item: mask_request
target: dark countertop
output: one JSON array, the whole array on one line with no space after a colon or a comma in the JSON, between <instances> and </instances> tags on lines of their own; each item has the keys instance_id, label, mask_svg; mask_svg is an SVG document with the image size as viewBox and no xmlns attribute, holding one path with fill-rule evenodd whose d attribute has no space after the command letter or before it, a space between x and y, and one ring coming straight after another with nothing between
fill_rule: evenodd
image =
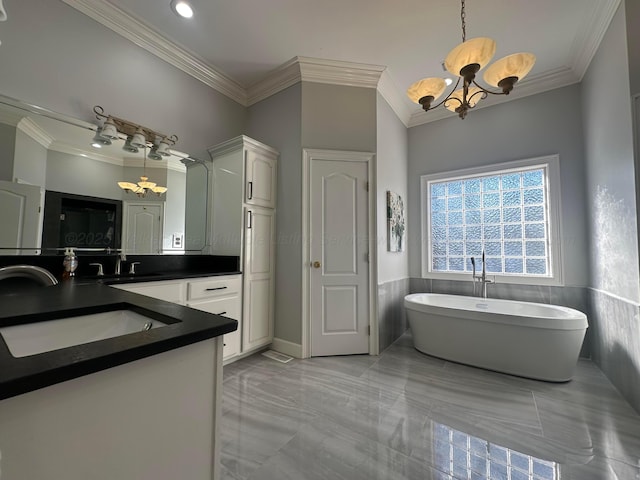
<instances>
[{"instance_id":1,"label":"dark countertop","mask_svg":"<svg viewBox=\"0 0 640 480\"><path fill-rule=\"evenodd\" d=\"M0 327L55 319L122 309L134 310L168 324L167 326L20 358L13 357L0 334L0 400L143 358L225 334L237 330L237 321L153 298L113 288L94 280L85 282L65 282L57 286L34 288L10 294L0 295ZM174 273L170 278L161 274L131 278L124 280L115 279L115 283L172 279L212 275L203 273L188 275ZM225 272L231 274L240 272Z\"/></svg>"}]
</instances>

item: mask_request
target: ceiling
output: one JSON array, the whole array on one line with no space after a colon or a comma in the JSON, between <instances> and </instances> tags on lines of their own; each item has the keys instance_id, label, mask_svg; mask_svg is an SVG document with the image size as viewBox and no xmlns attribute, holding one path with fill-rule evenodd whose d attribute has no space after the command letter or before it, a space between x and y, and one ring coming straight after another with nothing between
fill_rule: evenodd
<instances>
[{"instance_id":1,"label":"ceiling","mask_svg":"<svg viewBox=\"0 0 640 480\"><path fill-rule=\"evenodd\" d=\"M446 54L461 41L460 0L190 0L195 12L193 19L182 19L173 13L167 0L62 0L171 62L170 50L179 61L196 63L199 71L191 74L198 77L205 69L214 87L244 104L252 104L252 92L274 75L274 71L296 56L384 67L384 87L378 87L406 125L424 123L437 116L421 111L419 106L411 103L404 94L409 85L424 77L449 75L440 66ZM527 79L517 85L509 100L580 81L621 0L469 0L466 5L467 37L488 36L497 41L496 59L519 51L532 52L537 56L537 62ZM193 68L185 64L182 68L186 71Z\"/></svg>"}]
</instances>

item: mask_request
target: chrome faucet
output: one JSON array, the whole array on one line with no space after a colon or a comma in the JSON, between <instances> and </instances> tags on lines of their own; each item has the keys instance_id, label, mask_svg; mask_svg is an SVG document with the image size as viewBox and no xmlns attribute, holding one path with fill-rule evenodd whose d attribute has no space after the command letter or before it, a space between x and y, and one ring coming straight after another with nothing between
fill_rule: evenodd
<instances>
[{"instance_id":1,"label":"chrome faucet","mask_svg":"<svg viewBox=\"0 0 640 480\"><path fill-rule=\"evenodd\" d=\"M124 252L122 252L117 256L116 261L115 270L114 274L116 275L120 275L121 273L121 263L126 260L126 256Z\"/></svg>"},{"instance_id":2,"label":"chrome faucet","mask_svg":"<svg viewBox=\"0 0 640 480\"><path fill-rule=\"evenodd\" d=\"M475 258L471 257L472 268L473 290L473 296L477 296L477 291L476 286L477 282L481 282L481 293L483 298L487 298L487 283L495 283L495 280L487 279L486 274L486 268L485 253L483 249L482 256L482 270L481 275L476 275L476 269Z\"/></svg>"}]
</instances>

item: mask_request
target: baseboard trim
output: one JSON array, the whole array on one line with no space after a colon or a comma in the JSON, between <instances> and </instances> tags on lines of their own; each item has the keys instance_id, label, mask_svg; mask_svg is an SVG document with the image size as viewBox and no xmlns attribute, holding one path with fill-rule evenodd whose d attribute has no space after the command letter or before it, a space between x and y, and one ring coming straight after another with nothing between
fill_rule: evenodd
<instances>
[{"instance_id":1,"label":"baseboard trim","mask_svg":"<svg viewBox=\"0 0 640 480\"><path fill-rule=\"evenodd\" d=\"M295 358L302 358L302 345L298 344L278 338L274 338L271 345L271 349L284 354L291 356Z\"/></svg>"}]
</instances>

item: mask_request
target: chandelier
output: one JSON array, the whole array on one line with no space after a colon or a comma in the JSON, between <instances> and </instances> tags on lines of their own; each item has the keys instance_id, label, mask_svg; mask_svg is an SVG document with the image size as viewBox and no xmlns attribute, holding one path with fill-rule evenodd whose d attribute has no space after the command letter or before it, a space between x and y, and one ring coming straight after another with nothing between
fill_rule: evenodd
<instances>
[{"instance_id":1,"label":"chandelier","mask_svg":"<svg viewBox=\"0 0 640 480\"><path fill-rule=\"evenodd\" d=\"M531 71L537 57L530 53L517 53L502 58L488 67L483 76L485 82L502 91L491 91L478 84L475 80L476 74L489 63L495 54L496 44L493 39L485 37L478 37L466 41L466 25L465 0L461 0L462 43L449 52L442 66L452 74L458 77L457 83L449 94L437 105L431 106L444 92L447 86L445 79L439 78L426 78L418 81L409 87L407 94L412 101L422 106L425 111L431 110L442 105L449 110L458 114L460 118L464 119L470 109L474 108L478 102L490 95L507 95L513 90L515 83L525 77ZM463 87L458 89L461 81Z\"/></svg>"}]
</instances>

